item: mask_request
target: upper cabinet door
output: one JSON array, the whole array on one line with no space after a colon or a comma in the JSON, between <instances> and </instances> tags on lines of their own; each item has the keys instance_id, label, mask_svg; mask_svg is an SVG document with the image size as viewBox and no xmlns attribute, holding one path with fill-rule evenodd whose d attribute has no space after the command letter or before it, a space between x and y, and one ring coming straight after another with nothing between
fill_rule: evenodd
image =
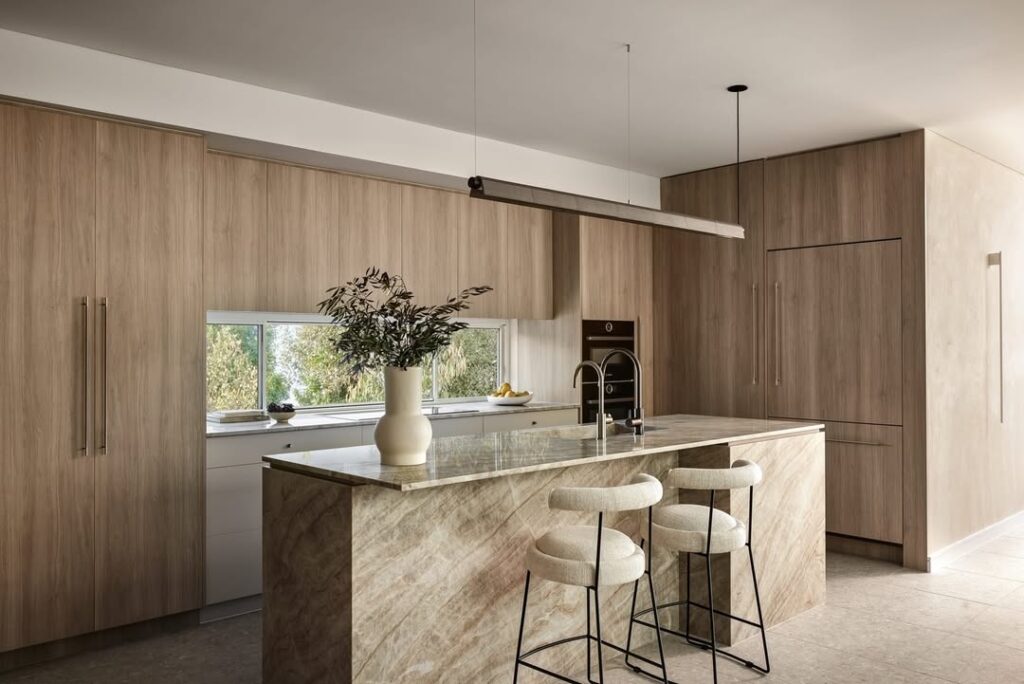
<instances>
[{"instance_id":1,"label":"upper cabinet door","mask_svg":"<svg viewBox=\"0 0 1024 684\"><path fill-rule=\"evenodd\" d=\"M354 176L338 175L340 222L339 245L339 270L336 284L345 283L365 273L368 268L376 267L393 274L400 274L402 270L402 187L397 184Z\"/></svg>"},{"instance_id":2,"label":"upper cabinet door","mask_svg":"<svg viewBox=\"0 0 1024 684\"><path fill-rule=\"evenodd\" d=\"M765 204L767 248L774 249L846 243L900 237L920 219L919 194L911 185L919 175L914 170L916 135L904 135L896 137L771 159L765 161Z\"/></svg>"},{"instance_id":3,"label":"upper cabinet door","mask_svg":"<svg viewBox=\"0 0 1024 684\"><path fill-rule=\"evenodd\" d=\"M886 241L773 252L768 255L768 280L769 416L778 417L894 425L902 424L902 352L901 241Z\"/></svg>"},{"instance_id":4,"label":"upper cabinet door","mask_svg":"<svg viewBox=\"0 0 1024 684\"><path fill-rule=\"evenodd\" d=\"M518 319L549 319L553 317L552 215L550 211L535 208L509 204L507 208L508 216L507 317Z\"/></svg>"},{"instance_id":5,"label":"upper cabinet door","mask_svg":"<svg viewBox=\"0 0 1024 684\"><path fill-rule=\"evenodd\" d=\"M0 105L0 384L0 414L5 420L4 437L0 442L0 652L91 631L94 624L94 458L84 450L89 441L86 393L89 381L86 343L94 300L95 158L95 120L17 106Z\"/></svg>"},{"instance_id":6,"label":"upper cabinet door","mask_svg":"<svg viewBox=\"0 0 1024 684\"><path fill-rule=\"evenodd\" d=\"M204 283L206 308L212 310L260 311L266 308L267 282L267 162L216 153L208 153L205 159L205 213Z\"/></svg>"},{"instance_id":7,"label":"upper cabinet door","mask_svg":"<svg viewBox=\"0 0 1024 684\"><path fill-rule=\"evenodd\" d=\"M268 167L267 233L268 275L267 309L271 311L309 313L318 311L318 303L326 298L326 289L339 284L338 256L339 252L339 206L337 174L271 162Z\"/></svg>"},{"instance_id":8,"label":"upper cabinet door","mask_svg":"<svg viewBox=\"0 0 1024 684\"><path fill-rule=\"evenodd\" d=\"M414 294L416 303L427 305L441 304L456 293L458 285L459 246L458 242L459 208L460 196L456 193L415 186L404 186L402 196L402 274L407 285Z\"/></svg>"},{"instance_id":9,"label":"upper cabinet door","mask_svg":"<svg viewBox=\"0 0 1024 684\"><path fill-rule=\"evenodd\" d=\"M652 230L649 226L585 217L580 217L580 285L582 318L589 319L636 320L644 311L650 311L652 284L651 280Z\"/></svg>"},{"instance_id":10,"label":"upper cabinet door","mask_svg":"<svg viewBox=\"0 0 1024 684\"><path fill-rule=\"evenodd\" d=\"M201 137L108 122L97 123L97 295L106 298L96 336L98 379L96 481L96 629L102 629L199 608L202 602L203 488L205 462L203 246L203 177L205 145Z\"/></svg>"},{"instance_id":11,"label":"upper cabinet door","mask_svg":"<svg viewBox=\"0 0 1024 684\"><path fill-rule=\"evenodd\" d=\"M662 411L757 418L765 416L764 314L764 281L763 160L757 160L740 166L740 198L737 204L736 167L729 166L662 179L662 207L668 210L720 221L738 221L745 229L745 239L738 240L683 233L667 229L656 229L654 248L655 305L659 324L656 358L667 368L662 373L677 380L659 384L658 391Z\"/></svg>"},{"instance_id":12,"label":"upper cabinet door","mask_svg":"<svg viewBox=\"0 0 1024 684\"><path fill-rule=\"evenodd\" d=\"M493 291L471 299L469 303L471 308L464 313L465 317L488 318L508 318L508 204L461 196L459 200L458 277L459 290L474 286L492 286Z\"/></svg>"}]
</instances>

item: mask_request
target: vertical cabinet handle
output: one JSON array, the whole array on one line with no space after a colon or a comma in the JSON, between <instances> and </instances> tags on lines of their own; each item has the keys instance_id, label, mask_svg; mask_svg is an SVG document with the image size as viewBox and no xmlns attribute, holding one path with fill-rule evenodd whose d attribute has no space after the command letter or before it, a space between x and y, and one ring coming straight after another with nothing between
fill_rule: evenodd
<instances>
[{"instance_id":1,"label":"vertical cabinet handle","mask_svg":"<svg viewBox=\"0 0 1024 684\"><path fill-rule=\"evenodd\" d=\"M774 287L774 298L775 324L774 328L775 354L775 379L774 384L779 387L782 383L781 364L782 363L781 344L781 323L780 318L781 314L780 295L780 283L775 280Z\"/></svg>"},{"instance_id":2,"label":"vertical cabinet handle","mask_svg":"<svg viewBox=\"0 0 1024 684\"><path fill-rule=\"evenodd\" d=\"M1005 416L1004 403L1004 332L1003 309L1003 271L1002 252L988 253L988 266L995 266L999 267L998 298L999 355L999 400L1000 424L1004 423Z\"/></svg>"},{"instance_id":3,"label":"vertical cabinet handle","mask_svg":"<svg viewBox=\"0 0 1024 684\"><path fill-rule=\"evenodd\" d=\"M107 420L108 413L107 406L108 384L108 307L107 298L103 296L100 300L100 308L102 315L102 334L101 338L102 346L101 358L102 366L102 390L100 403L102 414L100 421L101 432L97 450L101 453L106 453L107 441Z\"/></svg>"},{"instance_id":4,"label":"vertical cabinet handle","mask_svg":"<svg viewBox=\"0 0 1024 684\"><path fill-rule=\"evenodd\" d=\"M81 444L77 451L88 456L90 452L89 447L89 422L91 417L90 406L90 389L89 377L90 357L90 338L89 331L90 309L90 300L87 295L81 299L82 313L82 392L83 396L82 409L83 414Z\"/></svg>"},{"instance_id":5,"label":"vertical cabinet handle","mask_svg":"<svg viewBox=\"0 0 1024 684\"><path fill-rule=\"evenodd\" d=\"M758 348L757 341L758 337L757 332L757 285L755 281L751 286L752 305L751 312L752 325L751 330L752 358L752 385L758 385Z\"/></svg>"}]
</instances>

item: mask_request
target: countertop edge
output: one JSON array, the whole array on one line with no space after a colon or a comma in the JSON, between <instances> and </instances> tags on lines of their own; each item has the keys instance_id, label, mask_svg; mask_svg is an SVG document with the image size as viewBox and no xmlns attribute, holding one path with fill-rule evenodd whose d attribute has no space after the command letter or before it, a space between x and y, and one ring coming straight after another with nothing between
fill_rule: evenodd
<instances>
[{"instance_id":1,"label":"countertop edge","mask_svg":"<svg viewBox=\"0 0 1024 684\"><path fill-rule=\"evenodd\" d=\"M601 454L595 454L568 460L523 466L495 472L487 472L456 476L418 483L404 484L385 482L352 474L342 474L308 465L300 466L288 461L276 460L273 455L266 455L262 459L269 467L351 486L375 486L395 491L406 492L417 491L452 485L570 467L592 463L612 461L627 458L694 449L708 446L741 444L782 438L825 431L823 423L809 423L796 427L707 440L688 443Z\"/></svg>"}]
</instances>

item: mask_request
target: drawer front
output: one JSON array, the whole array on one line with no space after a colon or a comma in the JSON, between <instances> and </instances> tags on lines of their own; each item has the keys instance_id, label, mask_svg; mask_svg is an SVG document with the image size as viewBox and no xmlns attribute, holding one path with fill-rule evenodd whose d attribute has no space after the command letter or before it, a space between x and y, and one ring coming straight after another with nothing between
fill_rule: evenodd
<instances>
[{"instance_id":1,"label":"drawer front","mask_svg":"<svg viewBox=\"0 0 1024 684\"><path fill-rule=\"evenodd\" d=\"M893 543L903 543L903 492L902 429L898 427L839 423L826 423L826 527L828 532Z\"/></svg>"},{"instance_id":2,"label":"drawer front","mask_svg":"<svg viewBox=\"0 0 1024 684\"><path fill-rule=\"evenodd\" d=\"M205 601L207 605L254 595L262 593L262 564L261 529L249 531L208 536L206 540L206 590Z\"/></svg>"},{"instance_id":3,"label":"drawer front","mask_svg":"<svg viewBox=\"0 0 1024 684\"><path fill-rule=\"evenodd\" d=\"M244 465L209 469L206 475L206 532L207 536L261 529L262 473L263 465L257 464Z\"/></svg>"},{"instance_id":4,"label":"drawer front","mask_svg":"<svg viewBox=\"0 0 1024 684\"><path fill-rule=\"evenodd\" d=\"M579 421L576 408L565 410L533 411L483 416L483 433L500 432L541 427L550 427L575 424Z\"/></svg>"},{"instance_id":5,"label":"drawer front","mask_svg":"<svg viewBox=\"0 0 1024 684\"><path fill-rule=\"evenodd\" d=\"M273 432L265 434L207 438L207 468L215 468L260 463L264 455L287 452L362 445L362 430L360 426Z\"/></svg>"}]
</instances>

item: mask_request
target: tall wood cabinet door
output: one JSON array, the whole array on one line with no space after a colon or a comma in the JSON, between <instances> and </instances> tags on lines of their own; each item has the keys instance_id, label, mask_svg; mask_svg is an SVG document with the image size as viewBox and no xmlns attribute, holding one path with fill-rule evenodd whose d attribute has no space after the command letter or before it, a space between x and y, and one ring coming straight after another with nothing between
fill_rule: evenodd
<instances>
[{"instance_id":1,"label":"tall wood cabinet door","mask_svg":"<svg viewBox=\"0 0 1024 684\"><path fill-rule=\"evenodd\" d=\"M902 420L902 352L901 241L896 240L772 252L768 255L768 282L770 289L767 308L769 360L768 406L770 416L878 424L900 425Z\"/></svg>"},{"instance_id":2,"label":"tall wood cabinet door","mask_svg":"<svg viewBox=\"0 0 1024 684\"><path fill-rule=\"evenodd\" d=\"M198 608L202 600L204 433L204 341L202 189L204 145L202 138L100 121L97 138L97 293L107 299L98 323L99 391L96 473L96 628L101 629Z\"/></svg>"},{"instance_id":3,"label":"tall wood cabinet door","mask_svg":"<svg viewBox=\"0 0 1024 684\"><path fill-rule=\"evenodd\" d=\"M665 411L711 415L761 418L765 416L764 279L763 160L741 164L738 204L736 168L731 166L662 179L662 206L667 210L714 220L738 222L745 228L745 239L735 240L662 229L656 231L654 252L655 304L659 325L656 356L663 365L662 377L675 378L658 389Z\"/></svg>"},{"instance_id":4,"label":"tall wood cabinet door","mask_svg":"<svg viewBox=\"0 0 1024 684\"><path fill-rule=\"evenodd\" d=\"M551 319L553 315L553 247L552 216L551 211L511 204L507 206L508 216L508 294L507 309L509 318L522 319Z\"/></svg>"},{"instance_id":5,"label":"tall wood cabinet door","mask_svg":"<svg viewBox=\"0 0 1024 684\"><path fill-rule=\"evenodd\" d=\"M765 162L765 202L767 249L774 249L898 238L919 219L919 193L914 192L911 184L919 177L919 157L913 148L920 143L915 135L906 135L770 159Z\"/></svg>"},{"instance_id":6,"label":"tall wood cabinet door","mask_svg":"<svg viewBox=\"0 0 1024 684\"><path fill-rule=\"evenodd\" d=\"M4 418L4 437L0 442L0 652L93 630L94 537L93 532L94 460L84 449L89 442L86 399L88 362L86 348L90 310L83 305L86 297L94 308L95 122L84 118L0 104L0 379L0 413Z\"/></svg>"},{"instance_id":7,"label":"tall wood cabinet door","mask_svg":"<svg viewBox=\"0 0 1024 684\"><path fill-rule=\"evenodd\" d=\"M418 304L429 305L441 304L456 293L458 285L459 246L458 241L459 202L460 196L455 193L414 186L404 186L402 198L402 274L407 285L413 293Z\"/></svg>"},{"instance_id":8,"label":"tall wood cabinet door","mask_svg":"<svg viewBox=\"0 0 1024 684\"><path fill-rule=\"evenodd\" d=\"M464 196L459 198L458 283L459 290L474 286L492 286L493 290L470 300L470 309L463 314L468 317L487 318L508 318L508 205Z\"/></svg>"},{"instance_id":9,"label":"tall wood cabinet door","mask_svg":"<svg viewBox=\"0 0 1024 684\"><path fill-rule=\"evenodd\" d=\"M402 270L402 186L392 183L354 176L338 175L340 223L339 242L339 270L336 284L345 283L362 274L370 267L378 267L389 273L400 274Z\"/></svg>"},{"instance_id":10,"label":"tall wood cabinet door","mask_svg":"<svg viewBox=\"0 0 1024 684\"><path fill-rule=\"evenodd\" d=\"M267 310L281 312L312 313L318 311L318 303L326 298L326 290L338 284L339 272L338 265L339 245L338 174L282 164L270 163L268 168L267 235L268 265Z\"/></svg>"},{"instance_id":11,"label":"tall wood cabinet door","mask_svg":"<svg viewBox=\"0 0 1024 684\"><path fill-rule=\"evenodd\" d=\"M261 311L266 309L267 281L267 164L263 161L215 153L205 155L204 196L204 287L207 310Z\"/></svg>"}]
</instances>

